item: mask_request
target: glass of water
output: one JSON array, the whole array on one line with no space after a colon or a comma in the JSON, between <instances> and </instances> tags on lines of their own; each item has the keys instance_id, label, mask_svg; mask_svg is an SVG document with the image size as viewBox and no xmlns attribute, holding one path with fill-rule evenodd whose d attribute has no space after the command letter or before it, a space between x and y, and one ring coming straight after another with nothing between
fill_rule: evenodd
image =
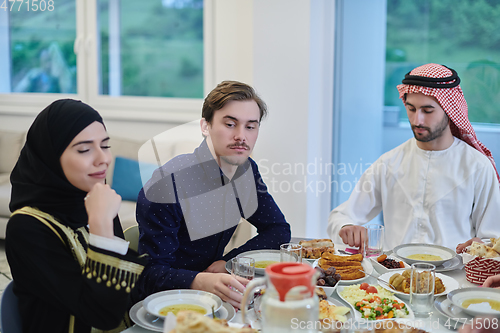
<instances>
[{"instance_id":1,"label":"glass of water","mask_svg":"<svg viewBox=\"0 0 500 333\"><path fill-rule=\"evenodd\" d=\"M434 265L426 263L416 263L411 265L410 299L410 306L414 313L415 317L426 318L433 314L432 313L434 303L435 273L436 268Z\"/></svg>"},{"instance_id":2,"label":"glass of water","mask_svg":"<svg viewBox=\"0 0 500 333\"><path fill-rule=\"evenodd\" d=\"M280 262L296 262L301 263L302 261L302 247L300 244L296 243L286 243L281 245L280 246Z\"/></svg>"},{"instance_id":3,"label":"glass of water","mask_svg":"<svg viewBox=\"0 0 500 333\"><path fill-rule=\"evenodd\" d=\"M366 231L365 255L365 257L379 256L383 253L384 241L384 226L380 225L369 225L365 227Z\"/></svg>"},{"instance_id":4,"label":"glass of water","mask_svg":"<svg viewBox=\"0 0 500 333\"><path fill-rule=\"evenodd\" d=\"M241 277L250 280L254 279L255 273L255 259L248 257L236 257L231 260L231 275Z\"/></svg>"}]
</instances>

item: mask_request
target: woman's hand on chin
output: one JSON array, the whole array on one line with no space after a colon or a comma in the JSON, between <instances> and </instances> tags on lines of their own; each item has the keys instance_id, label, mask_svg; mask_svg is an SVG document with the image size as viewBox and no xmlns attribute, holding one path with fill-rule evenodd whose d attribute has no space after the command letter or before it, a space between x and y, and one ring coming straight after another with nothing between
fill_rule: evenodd
<instances>
[{"instance_id":1,"label":"woman's hand on chin","mask_svg":"<svg viewBox=\"0 0 500 333\"><path fill-rule=\"evenodd\" d=\"M90 233L100 236L110 238L114 238L113 225L113 219L117 216L121 202L121 196L116 193L110 186L106 184L96 183L85 198L85 206L87 211Z\"/></svg>"}]
</instances>

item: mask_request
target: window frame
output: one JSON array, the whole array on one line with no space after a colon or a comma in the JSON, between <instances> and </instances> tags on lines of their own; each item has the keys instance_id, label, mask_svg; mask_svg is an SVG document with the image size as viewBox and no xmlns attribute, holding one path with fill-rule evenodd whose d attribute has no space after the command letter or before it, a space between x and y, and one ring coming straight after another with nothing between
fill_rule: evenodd
<instances>
[{"instance_id":1,"label":"window frame","mask_svg":"<svg viewBox=\"0 0 500 333\"><path fill-rule=\"evenodd\" d=\"M29 115L35 115L55 100L65 98L79 99L98 109L104 118L131 121L165 121L181 123L191 121L199 117L203 99L130 96L116 96L100 95L98 91L99 83L99 74L98 25L97 0L75 0L76 6L76 37L74 43L74 50L77 57L77 94L31 93L0 93L0 114ZM204 95L214 84L214 18L214 0L204 0L203 17L204 40L203 44L204 50ZM10 62L10 52L7 60ZM10 43L7 39L4 43Z\"/></svg>"}]
</instances>

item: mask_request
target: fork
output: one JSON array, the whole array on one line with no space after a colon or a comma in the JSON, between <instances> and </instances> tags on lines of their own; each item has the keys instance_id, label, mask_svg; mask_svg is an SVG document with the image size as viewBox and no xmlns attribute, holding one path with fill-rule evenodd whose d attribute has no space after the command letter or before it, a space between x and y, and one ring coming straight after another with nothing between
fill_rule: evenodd
<instances>
[{"instance_id":1,"label":"fork","mask_svg":"<svg viewBox=\"0 0 500 333\"><path fill-rule=\"evenodd\" d=\"M387 285L393 290L397 291L395 287L393 285L386 281L379 278L380 277L375 277L374 275L366 273L365 271L357 269L360 271L364 273L369 276L374 278L378 280L377 281L381 282Z\"/></svg>"}]
</instances>

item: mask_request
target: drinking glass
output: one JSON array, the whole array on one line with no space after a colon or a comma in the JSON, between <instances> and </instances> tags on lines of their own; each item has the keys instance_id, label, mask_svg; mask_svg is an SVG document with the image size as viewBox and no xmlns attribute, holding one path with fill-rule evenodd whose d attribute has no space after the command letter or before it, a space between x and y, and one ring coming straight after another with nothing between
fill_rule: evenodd
<instances>
[{"instance_id":1,"label":"drinking glass","mask_svg":"<svg viewBox=\"0 0 500 333\"><path fill-rule=\"evenodd\" d=\"M366 231L365 253L365 257L379 256L383 253L384 239L384 226L380 225L369 225L365 227Z\"/></svg>"},{"instance_id":2,"label":"drinking glass","mask_svg":"<svg viewBox=\"0 0 500 333\"><path fill-rule=\"evenodd\" d=\"M249 280L253 280L255 273L255 259L248 257L237 257L231 259L231 274L234 278L234 276L238 276ZM242 295L244 295L240 291L230 285L229 288L233 290Z\"/></svg>"},{"instance_id":3,"label":"drinking glass","mask_svg":"<svg viewBox=\"0 0 500 333\"><path fill-rule=\"evenodd\" d=\"M302 261L302 247L300 244L296 243L286 243L281 245L280 246L280 262L297 262L301 263Z\"/></svg>"},{"instance_id":4,"label":"drinking glass","mask_svg":"<svg viewBox=\"0 0 500 333\"><path fill-rule=\"evenodd\" d=\"M236 257L231 260L231 275L241 277L250 280L254 279L255 273L255 259L248 257Z\"/></svg>"},{"instance_id":5,"label":"drinking glass","mask_svg":"<svg viewBox=\"0 0 500 333\"><path fill-rule=\"evenodd\" d=\"M411 265L410 299L410 305L416 317L425 318L431 316L434 302L435 274L436 269L434 265L426 263L416 263Z\"/></svg>"}]
</instances>

